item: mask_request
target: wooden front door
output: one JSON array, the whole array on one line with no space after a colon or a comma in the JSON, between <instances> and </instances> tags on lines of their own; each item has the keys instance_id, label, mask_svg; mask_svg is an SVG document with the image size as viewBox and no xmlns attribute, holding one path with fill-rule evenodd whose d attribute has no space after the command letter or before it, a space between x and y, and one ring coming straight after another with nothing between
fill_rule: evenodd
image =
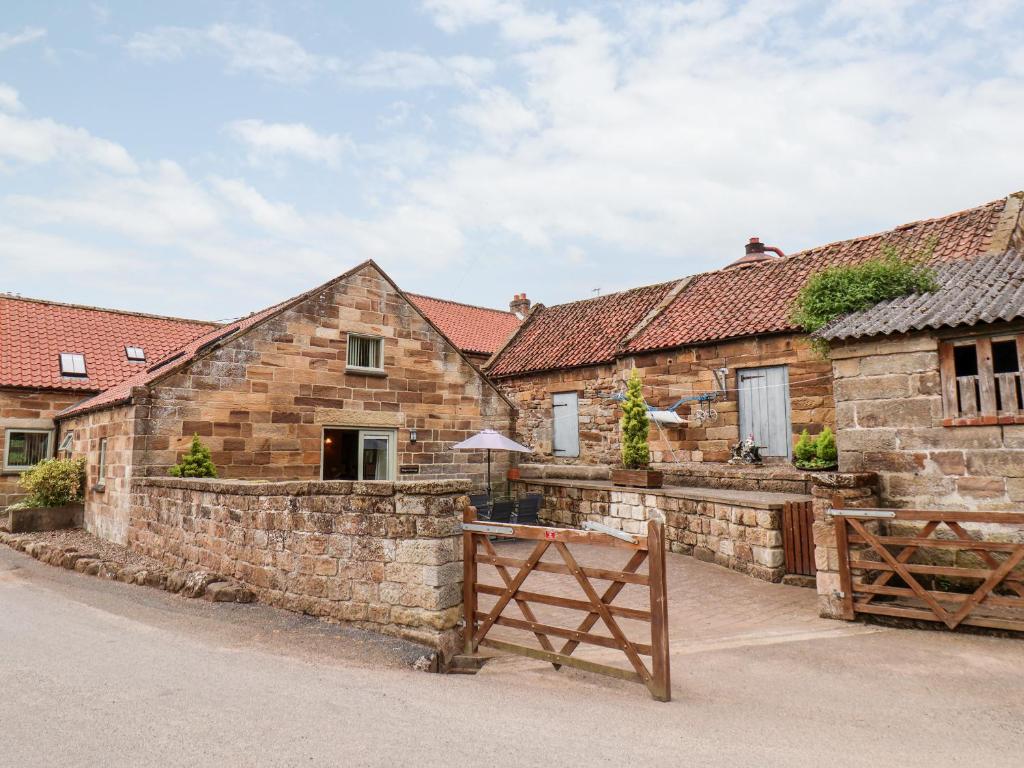
<instances>
[{"instance_id":1,"label":"wooden front door","mask_svg":"<svg viewBox=\"0 0 1024 768\"><path fill-rule=\"evenodd\" d=\"M784 365L754 368L739 369L737 373L739 394L740 438L745 439L752 434L756 443L762 447L762 456L790 458L791 454L791 422L788 383L788 368Z\"/></svg>"}]
</instances>

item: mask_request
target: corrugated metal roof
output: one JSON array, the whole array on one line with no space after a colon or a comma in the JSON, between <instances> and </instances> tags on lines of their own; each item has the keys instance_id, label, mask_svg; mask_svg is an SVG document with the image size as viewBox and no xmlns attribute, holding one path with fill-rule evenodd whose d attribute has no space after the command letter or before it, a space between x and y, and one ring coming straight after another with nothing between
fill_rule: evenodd
<instances>
[{"instance_id":1,"label":"corrugated metal roof","mask_svg":"<svg viewBox=\"0 0 1024 768\"><path fill-rule=\"evenodd\" d=\"M1013 249L1003 253L983 256L967 261L960 261L944 264L937 268L936 277L941 289L932 293L911 295L879 303L873 307L839 318L816 335L828 340L839 340L947 327L965 326L1024 318L1024 256Z\"/></svg>"}]
</instances>

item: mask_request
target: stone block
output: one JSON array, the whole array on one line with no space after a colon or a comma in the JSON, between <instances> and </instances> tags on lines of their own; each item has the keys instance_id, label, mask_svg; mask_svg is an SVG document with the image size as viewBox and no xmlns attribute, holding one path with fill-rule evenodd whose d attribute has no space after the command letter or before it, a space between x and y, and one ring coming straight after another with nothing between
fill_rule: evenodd
<instances>
[{"instance_id":1,"label":"stone block","mask_svg":"<svg viewBox=\"0 0 1024 768\"><path fill-rule=\"evenodd\" d=\"M772 568L780 567L784 565L784 553L782 549L765 547L754 546L752 548L754 560L757 564Z\"/></svg>"}]
</instances>

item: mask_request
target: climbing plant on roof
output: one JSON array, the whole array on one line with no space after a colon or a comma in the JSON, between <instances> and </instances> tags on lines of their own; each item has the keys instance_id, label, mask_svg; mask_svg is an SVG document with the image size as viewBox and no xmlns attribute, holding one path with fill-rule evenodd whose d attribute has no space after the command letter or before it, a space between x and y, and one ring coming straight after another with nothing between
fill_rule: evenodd
<instances>
[{"instance_id":1,"label":"climbing plant on roof","mask_svg":"<svg viewBox=\"0 0 1024 768\"><path fill-rule=\"evenodd\" d=\"M829 267L811 276L794 301L791 312L791 320L812 336L811 343L821 356L828 357L828 345L826 341L812 335L842 315L869 308L880 302L911 294L932 292L939 288L934 271L925 263L935 247L933 243L920 250L902 257L894 246L884 246L880 255L855 265Z\"/></svg>"}]
</instances>

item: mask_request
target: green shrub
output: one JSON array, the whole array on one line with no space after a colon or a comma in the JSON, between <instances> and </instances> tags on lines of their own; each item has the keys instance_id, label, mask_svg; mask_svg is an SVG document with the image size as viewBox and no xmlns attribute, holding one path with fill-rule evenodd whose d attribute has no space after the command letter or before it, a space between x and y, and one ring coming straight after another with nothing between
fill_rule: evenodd
<instances>
[{"instance_id":1,"label":"green shrub","mask_svg":"<svg viewBox=\"0 0 1024 768\"><path fill-rule=\"evenodd\" d=\"M44 460L31 469L20 474L19 486L29 495L20 505L26 507L59 507L79 501L83 498L85 483L85 457L75 459L52 459Z\"/></svg>"},{"instance_id":2,"label":"green shrub","mask_svg":"<svg viewBox=\"0 0 1024 768\"><path fill-rule=\"evenodd\" d=\"M169 474L176 477L217 477L217 470L211 458L210 450L200 441L199 437L196 433L193 437L189 452L184 455L179 463L169 468Z\"/></svg>"},{"instance_id":3,"label":"green shrub","mask_svg":"<svg viewBox=\"0 0 1024 768\"><path fill-rule=\"evenodd\" d=\"M891 245L883 249L882 255L856 265L830 267L812 276L797 295L791 311L791 319L807 333L813 334L841 315L868 308L882 301L910 294L934 291L939 288L933 271L923 263L933 250L933 243L922 251L907 257L901 257ZM822 357L828 355L828 343L821 339L812 337L812 344Z\"/></svg>"},{"instance_id":4,"label":"green shrub","mask_svg":"<svg viewBox=\"0 0 1024 768\"><path fill-rule=\"evenodd\" d=\"M794 457L799 462L808 462L816 456L816 452L815 439L810 436L808 431L805 427L794 448Z\"/></svg>"},{"instance_id":5,"label":"green shrub","mask_svg":"<svg viewBox=\"0 0 1024 768\"><path fill-rule=\"evenodd\" d=\"M837 460L838 455L835 437L831 429L826 425L815 441L815 455L818 460L830 464L834 464Z\"/></svg>"},{"instance_id":6,"label":"green shrub","mask_svg":"<svg viewBox=\"0 0 1024 768\"><path fill-rule=\"evenodd\" d=\"M620 423L622 434L622 450L623 466L627 469L638 469L647 467L651 461L648 442L649 418L646 404L642 394L642 384L637 371L634 367L628 380L626 398L622 405L624 413Z\"/></svg>"}]
</instances>

